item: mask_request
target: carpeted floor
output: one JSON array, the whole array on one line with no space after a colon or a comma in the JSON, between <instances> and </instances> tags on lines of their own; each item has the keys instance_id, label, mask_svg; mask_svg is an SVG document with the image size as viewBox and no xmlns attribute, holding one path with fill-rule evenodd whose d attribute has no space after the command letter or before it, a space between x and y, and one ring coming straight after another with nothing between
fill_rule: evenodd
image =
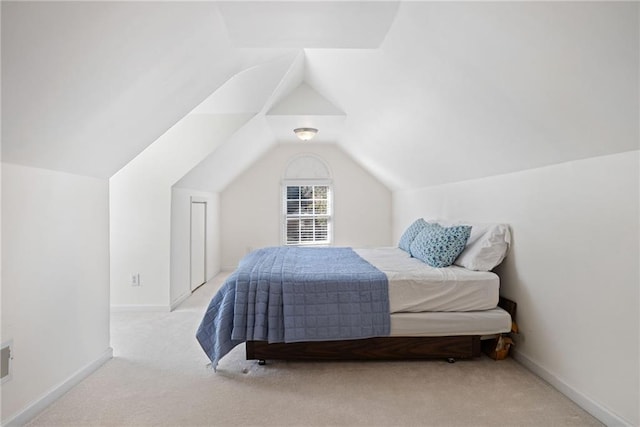
<instances>
[{"instance_id":1,"label":"carpeted floor","mask_svg":"<svg viewBox=\"0 0 640 427\"><path fill-rule=\"evenodd\" d=\"M170 313L112 313L112 343L114 358L34 419L29 426L311 426L601 426L599 422L543 381L511 359L497 362L487 358L450 364L445 361L369 362L269 362L265 367L244 359L244 346L239 346L222 360L217 373L208 367L208 360L196 342L194 334L207 303L225 276L220 275L197 291L175 311Z\"/></svg>"}]
</instances>

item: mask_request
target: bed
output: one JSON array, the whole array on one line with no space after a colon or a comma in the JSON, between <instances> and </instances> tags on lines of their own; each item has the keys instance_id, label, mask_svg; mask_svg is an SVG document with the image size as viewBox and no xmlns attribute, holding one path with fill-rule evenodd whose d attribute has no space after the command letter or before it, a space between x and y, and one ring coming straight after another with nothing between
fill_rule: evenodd
<instances>
[{"instance_id":1,"label":"bed","mask_svg":"<svg viewBox=\"0 0 640 427\"><path fill-rule=\"evenodd\" d=\"M246 358L263 361L272 359L305 360L384 359L469 358L481 356L481 338L511 331L512 319L508 311L499 306L499 277L490 270L504 259L510 238L508 227L501 225L484 225L468 226L462 247L449 254L449 265L433 267L439 260L425 262L415 242L432 223L419 219L406 229L398 247L374 248L317 247L311 248L289 247L262 248L245 256L211 301L195 336L215 368L222 357L238 344L246 343ZM460 227L439 222L441 228L448 230Z\"/></svg>"}]
</instances>

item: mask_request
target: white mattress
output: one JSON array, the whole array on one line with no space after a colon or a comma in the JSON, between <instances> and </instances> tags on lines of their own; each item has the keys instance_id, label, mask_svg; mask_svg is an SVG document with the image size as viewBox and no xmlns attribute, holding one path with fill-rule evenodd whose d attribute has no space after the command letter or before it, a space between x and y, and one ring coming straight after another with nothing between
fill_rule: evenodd
<instances>
[{"instance_id":1,"label":"white mattress","mask_svg":"<svg viewBox=\"0 0 640 427\"><path fill-rule=\"evenodd\" d=\"M390 313L442 312L461 312L494 309L497 305L499 298L499 278L495 273L469 270L455 265L444 268L434 268L411 256L403 250L396 247L384 247L380 248L354 249L359 255L387 275L389 284Z\"/></svg>"},{"instance_id":2,"label":"white mattress","mask_svg":"<svg viewBox=\"0 0 640 427\"><path fill-rule=\"evenodd\" d=\"M466 335L491 335L499 333L508 333L511 329L511 317L507 312L500 308L482 311L460 312L395 313L391 315L391 336L443 336Z\"/></svg>"}]
</instances>

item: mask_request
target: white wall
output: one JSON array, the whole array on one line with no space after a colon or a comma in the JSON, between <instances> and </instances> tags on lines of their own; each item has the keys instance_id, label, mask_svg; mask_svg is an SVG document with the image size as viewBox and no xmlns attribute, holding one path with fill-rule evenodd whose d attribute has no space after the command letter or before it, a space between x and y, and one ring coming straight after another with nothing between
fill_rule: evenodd
<instances>
[{"instance_id":1,"label":"white wall","mask_svg":"<svg viewBox=\"0 0 640 427\"><path fill-rule=\"evenodd\" d=\"M105 180L3 163L2 171L2 341L13 339L13 378L2 385L2 424L20 419L23 414L38 407L39 403L81 372L107 359L111 354L109 343L109 245L108 182Z\"/></svg>"},{"instance_id":2,"label":"white wall","mask_svg":"<svg viewBox=\"0 0 640 427\"><path fill-rule=\"evenodd\" d=\"M191 199L207 202L206 233L206 275L207 281L220 271L221 256L220 249L219 198L218 194L180 188L173 188L171 206L171 274L170 299L172 307L191 294L190 283L190 239Z\"/></svg>"},{"instance_id":3,"label":"white wall","mask_svg":"<svg viewBox=\"0 0 640 427\"><path fill-rule=\"evenodd\" d=\"M513 246L504 264L497 269L503 281L501 294L518 302L517 320L522 334L515 351L519 359L609 425L639 424L639 290L639 151L633 151L466 182L395 192L393 211L394 236L396 240L407 225L417 217L458 219L510 223L513 233Z\"/></svg>"},{"instance_id":4,"label":"white wall","mask_svg":"<svg viewBox=\"0 0 640 427\"><path fill-rule=\"evenodd\" d=\"M362 168L337 146L330 144L298 143L294 144L279 144L273 148L228 186L221 194L222 269L233 269L248 249L281 245L281 187L282 179L289 161L301 154L311 154L319 157L327 163L331 171L334 191L334 245L360 247L389 245L391 241L391 194L388 189Z\"/></svg>"},{"instance_id":5,"label":"white wall","mask_svg":"<svg viewBox=\"0 0 640 427\"><path fill-rule=\"evenodd\" d=\"M229 115L212 115L198 114L185 117L110 179L111 301L113 307L130 307L168 310L170 306L171 222L171 187L181 178L221 144L252 116L247 114ZM141 286L130 286L129 276L133 273L140 274Z\"/></svg>"}]
</instances>

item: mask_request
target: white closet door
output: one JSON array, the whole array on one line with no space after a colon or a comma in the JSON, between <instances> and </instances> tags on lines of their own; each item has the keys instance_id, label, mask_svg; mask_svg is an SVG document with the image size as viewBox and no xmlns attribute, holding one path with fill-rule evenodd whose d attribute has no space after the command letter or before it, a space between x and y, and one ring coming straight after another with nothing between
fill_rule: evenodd
<instances>
[{"instance_id":1,"label":"white closet door","mask_svg":"<svg viewBox=\"0 0 640 427\"><path fill-rule=\"evenodd\" d=\"M192 202L191 207L191 274L190 285L192 291L206 282L206 203L198 202Z\"/></svg>"}]
</instances>

